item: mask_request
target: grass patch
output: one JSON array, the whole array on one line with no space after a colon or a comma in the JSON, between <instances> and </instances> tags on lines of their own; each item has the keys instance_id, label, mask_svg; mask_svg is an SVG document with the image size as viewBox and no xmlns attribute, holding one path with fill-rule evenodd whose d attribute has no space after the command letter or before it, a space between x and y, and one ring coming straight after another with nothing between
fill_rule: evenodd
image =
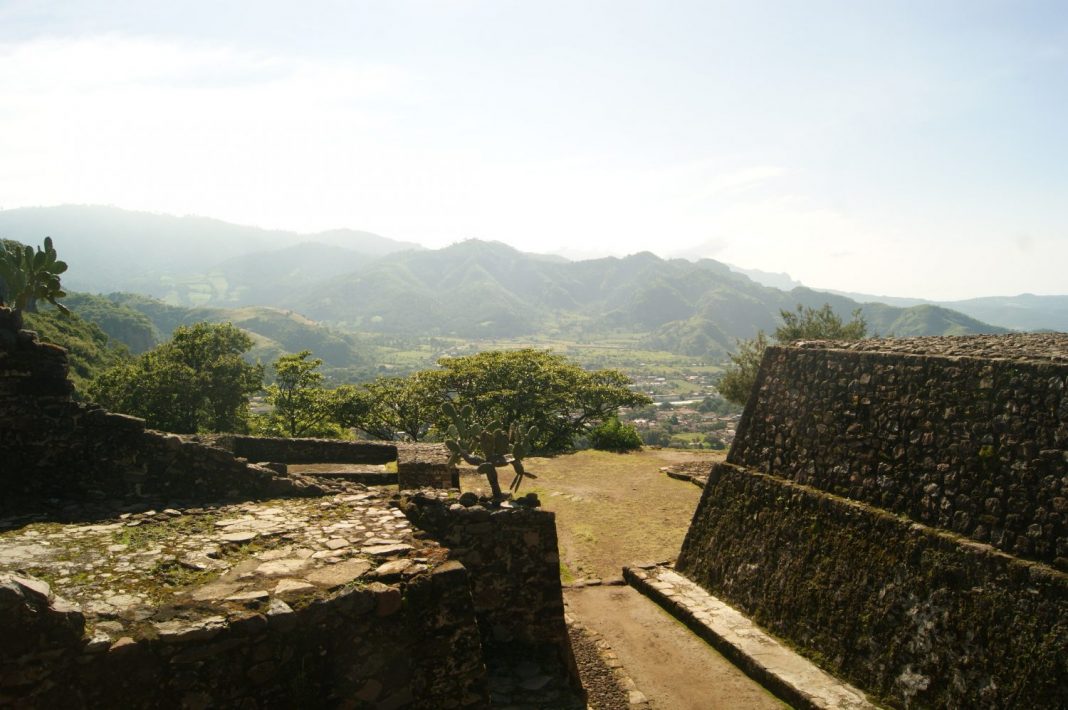
<instances>
[{"instance_id":1,"label":"grass patch","mask_svg":"<svg viewBox=\"0 0 1068 710\"><path fill-rule=\"evenodd\" d=\"M720 461L724 455L674 449L646 450L624 454L589 450L551 458L528 458L528 469L538 475L536 491L544 508L556 514L561 560L561 578L566 584L580 577L619 577L622 566L637 562L674 558L678 553L701 494L701 489L686 482L671 479L658 470L663 466L691 461ZM465 476L465 488L487 488L483 477Z\"/></svg>"},{"instance_id":2,"label":"grass patch","mask_svg":"<svg viewBox=\"0 0 1068 710\"><path fill-rule=\"evenodd\" d=\"M149 574L151 579L169 587L184 587L206 583L216 576L218 572L210 570L199 570L183 564L175 560L166 560L158 563Z\"/></svg>"},{"instance_id":3,"label":"grass patch","mask_svg":"<svg viewBox=\"0 0 1068 710\"><path fill-rule=\"evenodd\" d=\"M113 534L114 543L127 545L131 549L146 549L163 544L176 538L197 534L209 533L215 530L215 522L222 517L217 514L201 514L199 515L185 515L161 522L150 522L131 527L124 527Z\"/></svg>"}]
</instances>

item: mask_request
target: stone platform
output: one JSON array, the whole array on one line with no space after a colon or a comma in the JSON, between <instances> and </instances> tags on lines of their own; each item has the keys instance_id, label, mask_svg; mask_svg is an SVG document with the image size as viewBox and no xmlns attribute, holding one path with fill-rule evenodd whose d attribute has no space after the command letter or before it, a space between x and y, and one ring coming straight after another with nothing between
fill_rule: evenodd
<instances>
[{"instance_id":1,"label":"stone platform","mask_svg":"<svg viewBox=\"0 0 1068 710\"><path fill-rule=\"evenodd\" d=\"M262 703L272 698L294 702L302 692L313 692L321 703L348 696L375 706L432 706L435 699L481 705L485 673L466 573L438 543L416 534L402 512L389 506L385 493L361 491L313 499L294 499L125 513L113 520L66 524L9 519L0 522L0 624L12 640L0 653L0 704L94 706L121 703L140 708L164 701L194 707L207 703ZM443 643L454 645L455 669L425 655ZM373 644L352 644L351 638L375 639ZM337 656L324 664L320 653ZM299 680L313 668L316 677Z\"/></svg>"}]
</instances>

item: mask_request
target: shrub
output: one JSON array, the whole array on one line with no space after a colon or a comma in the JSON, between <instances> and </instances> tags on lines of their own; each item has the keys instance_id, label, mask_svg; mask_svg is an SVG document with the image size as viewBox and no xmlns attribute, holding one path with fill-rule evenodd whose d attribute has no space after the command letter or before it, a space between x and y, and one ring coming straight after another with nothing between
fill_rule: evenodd
<instances>
[{"instance_id":1,"label":"shrub","mask_svg":"<svg viewBox=\"0 0 1068 710\"><path fill-rule=\"evenodd\" d=\"M637 431L633 426L621 423L618 418L613 416L608 419L590 431L588 437L590 444L593 449L615 451L628 451L641 449L642 441Z\"/></svg>"}]
</instances>

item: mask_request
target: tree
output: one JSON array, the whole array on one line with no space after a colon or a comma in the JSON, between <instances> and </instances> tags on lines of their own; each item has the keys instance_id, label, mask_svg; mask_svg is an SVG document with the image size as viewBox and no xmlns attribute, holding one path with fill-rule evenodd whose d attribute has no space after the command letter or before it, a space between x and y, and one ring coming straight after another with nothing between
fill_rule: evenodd
<instances>
[{"instance_id":1,"label":"tree","mask_svg":"<svg viewBox=\"0 0 1068 710\"><path fill-rule=\"evenodd\" d=\"M365 393L368 408L362 420L349 420L343 425L358 427L377 439L392 440L403 436L412 441L419 441L425 437L433 423L442 417L441 405L445 402L442 380L435 371L420 371L405 377L382 377L366 385Z\"/></svg>"},{"instance_id":2,"label":"tree","mask_svg":"<svg viewBox=\"0 0 1068 710\"><path fill-rule=\"evenodd\" d=\"M618 417L613 416L591 430L588 436L591 447L595 449L621 452L642 449L642 440L635 428L630 425L621 423Z\"/></svg>"},{"instance_id":3,"label":"tree","mask_svg":"<svg viewBox=\"0 0 1068 710\"><path fill-rule=\"evenodd\" d=\"M859 340L867 335L867 324L859 308L853 311L851 320L845 324L827 303L819 309L798 305L795 311L779 310L784 323L775 330L774 337L778 343L787 344L801 340ZM739 405L744 405L753 387L762 358L769 343L765 334L761 330L754 339L740 341L738 350L730 356L731 362L717 386L724 398Z\"/></svg>"},{"instance_id":4,"label":"tree","mask_svg":"<svg viewBox=\"0 0 1068 710\"><path fill-rule=\"evenodd\" d=\"M829 304L825 304L819 309L798 305L795 311L780 310L780 315L784 323L776 329L774 336L779 343L787 344L801 340L859 340L867 335L867 325L860 308L854 309L850 322L846 323L835 313Z\"/></svg>"},{"instance_id":5,"label":"tree","mask_svg":"<svg viewBox=\"0 0 1068 710\"><path fill-rule=\"evenodd\" d=\"M264 433L293 437L335 434L333 419L338 410L336 393L323 387L323 376L319 369L324 361L318 358L310 359L312 351L304 350L298 353L280 356L272 365L276 375L275 383L266 388L266 400L273 408L272 413L259 422L259 429Z\"/></svg>"},{"instance_id":6,"label":"tree","mask_svg":"<svg viewBox=\"0 0 1068 710\"><path fill-rule=\"evenodd\" d=\"M61 286L60 275L69 268L65 262L58 260L51 238L46 236L43 249L5 240L0 243L0 305L8 305L19 315L24 311L36 312L37 300L44 300L52 304L63 314L69 314L68 309L56 300L66 295Z\"/></svg>"},{"instance_id":7,"label":"tree","mask_svg":"<svg viewBox=\"0 0 1068 710\"><path fill-rule=\"evenodd\" d=\"M755 338L739 342L737 351L730 355L731 364L727 367L722 377L717 384L717 389L724 398L739 405L744 405L754 384L761 360L768 345L767 336L761 330Z\"/></svg>"},{"instance_id":8,"label":"tree","mask_svg":"<svg viewBox=\"0 0 1068 710\"><path fill-rule=\"evenodd\" d=\"M475 428L483 429L492 422L500 422L505 426L536 427L536 433L528 443L531 451L558 452L571 448L574 437L585 432L617 413L620 408L646 406L651 402L646 396L629 389L630 380L621 372L609 369L588 371L558 355L534 349L504 351L489 351L469 356L439 359L440 369L429 373L436 381L441 396L446 397L458 408L472 407ZM450 423L440 415L437 424L443 432Z\"/></svg>"},{"instance_id":9,"label":"tree","mask_svg":"<svg viewBox=\"0 0 1068 710\"><path fill-rule=\"evenodd\" d=\"M200 431L245 431L248 427L248 397L262 387L263 366L247 364L241 356L252 347L251 337L231 324L199 323L177 328L171 340L143 354L134 360L109 369L93 380L89 388L90 397L107 408L144 418L150 427L180 433L194 433Z\"/></svg>"}]
</instances>

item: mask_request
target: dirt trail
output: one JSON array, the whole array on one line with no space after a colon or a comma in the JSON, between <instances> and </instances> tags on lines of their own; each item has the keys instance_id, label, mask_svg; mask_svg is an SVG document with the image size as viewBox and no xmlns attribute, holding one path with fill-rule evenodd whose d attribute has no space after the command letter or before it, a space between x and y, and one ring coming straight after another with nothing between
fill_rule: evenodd
<instances>
[{"instance_id":1,"label":"dirt trail","mask_svg":"<svg viewBox=\"0 0 1068 710\"><path fill-rule=\"evenodd\" d=\"M630 587L601 586L566 590L565 594L570 613L588 627L600 633L611 646L628 674L657 710L748 710L779 709L787 707L651 601Z\"/></svg>"},{"instance_id":2,"label":"dirt trail","mask_svg":"<svg viewBox=\"0 0 1068 710\"><path fill-rule=\"evenodd\" d=\"M648 449L624 455L588 450L552 458L529 458L527 468L539 475L524 491L536 491L545 509L556 513L563 580L620 577L624 564L671 559L677 556L702 490L688 482L670 479L659 468L684 462L697 467L723 459L723 455L664 449ZM650 600L628 587L595 586L565 590L571 616L609 642L628 674L657 710L742 710L786 707ZM468 470L462 486L467 490L485 488L484 479Z\"/></svg>"}]
</instances>

